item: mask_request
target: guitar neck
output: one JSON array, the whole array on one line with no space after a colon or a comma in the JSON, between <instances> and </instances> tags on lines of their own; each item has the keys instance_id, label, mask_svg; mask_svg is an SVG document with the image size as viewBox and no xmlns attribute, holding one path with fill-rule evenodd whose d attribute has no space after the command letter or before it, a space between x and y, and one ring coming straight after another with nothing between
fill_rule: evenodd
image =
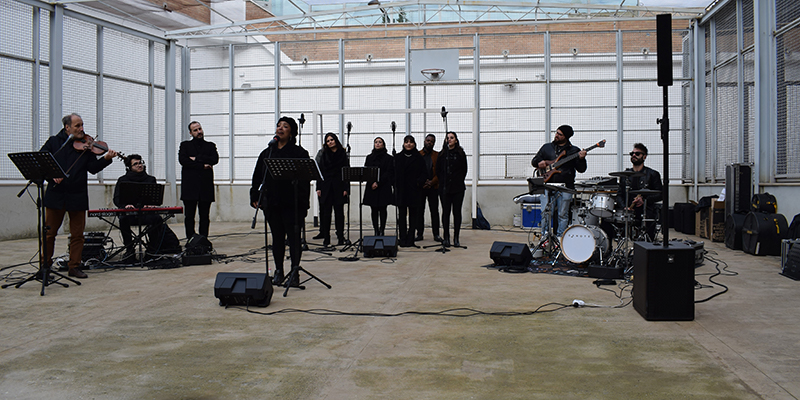
<instances>
[{"instance_id":1,"label":"guitar neck","mask_svg":"<svg viewBox=\"0 0 800 400\"><path fill-rule=\"evenodd\" d=\"M574 159L579 156L579 152L577 152L567 157L565 157L553 164L552 164L551 168L558 168L562 165ZM588 152L599 146L599 144L595 144L595 145L589 147L584 150Z\"/></svg>"}]
</instances>

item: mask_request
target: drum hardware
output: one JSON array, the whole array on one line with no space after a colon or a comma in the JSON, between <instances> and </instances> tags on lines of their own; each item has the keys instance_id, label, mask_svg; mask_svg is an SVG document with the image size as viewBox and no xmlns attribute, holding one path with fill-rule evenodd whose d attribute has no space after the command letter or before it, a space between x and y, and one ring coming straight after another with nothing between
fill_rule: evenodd
<instances>
[{"instance_id":1,"label":"drum hardware","mask_svg":"<svg viewBox=\"0 0 800 400\"><path fill-rule=\"evenodd\" d=\"M641 177L645 175L644 172L638 171L640 172L629 170L625 170L627 171L621 171L611 172L610 171L609 176L619 177L630 178L637 177Z\"/></svg>"},{"instance_id":2,"label":"drum hardware","mask_svg":"<svg viewBox=\"0 0 800 400\"><path fill-rule=\"evenodd\" d=\"M562 251L559 238L554 234L552 224L554 209L549 200L542 211L542 225L541 234L537 245L531 248L531 252L535 255L542 256L555 253L550 263L554 265ZM555 184L545 183L542 177L528 179L530 194L544 193L543 189L547 189L553 192L563 192L573 194L578 194L576 190L568 188L563 184Z\"/></svg>"},{"instance_id":3,"label":"drum hardware","mask_svg":"<svg viewBox=\"0 0 800 400\"><path fill-rule=\"evenodd\" d=\"M601 220L596 216L590 213L590 209L586 206L581 204L572 206L572 216L571 225L586 225L599 226Z\"/></svg>"}]
</instances>

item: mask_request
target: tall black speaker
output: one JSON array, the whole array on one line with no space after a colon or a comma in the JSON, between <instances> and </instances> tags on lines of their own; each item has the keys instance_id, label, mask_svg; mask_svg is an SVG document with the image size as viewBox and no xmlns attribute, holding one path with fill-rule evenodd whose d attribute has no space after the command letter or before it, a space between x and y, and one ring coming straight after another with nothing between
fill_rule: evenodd
<instances>
[{"instance_id":1,"label":"tall black speaker","mask_svg":"<svg viewBox=\"0 0 800 400\"><path fill-rule=\"evenodd\" d=\"M743 213L745 214L750 211L750 203L752 195L752 172L750 164L731 164L726 167L725 196L726 215Z\"/></svg>"},{"instance_id":2,"label":"tall black speaker","mask_svg":"<svg viewBox=\"0 0 800 400\"><path fill-rule=\"evenodd\" d=\"M634 243L634 271L633 304L637 312L648 321L660 320L665 321L688 321L694 319L694 285L695 249L685 243L679 242L670 242L667 248L660 244L638 241Z\"/></svg>"},{"instance_id":3,"label":"tall black speaker","mask_svg":"<svg viewBox=\"0 0 800 400\"><path fill-rule=\"evenodd\" d=\"M363 239L363 251L364 257L370 258L375 257L396 257L398 250L397 238L394 236L365 236Z\"/></svg>"},{"instance_id":4,"label":"tall black speaker","mask_svg":"<svg viewBox=\"0 0 800 400\"><path fill-rule=\"evenodd\" d=\"M673 85L672 36L672 27L671 14L661 14L656 16L657 21L657 65L658 71L657 84L661 87Z\"/></svg>"},{"instance_id":5,"label":"tall black speaker","mask_svg":"<svg viewBox=\"0 0 800 400\"><path fill-rule=\"evenodd\" d=\"M516 243L495 241L492 245L490 252L490 257L497 266L518 266L523 268L527 268L532 259L532 254L530 249L526 243Z\"/></svg>"},{"instance_id":6,"label":"tall black speaker","mask_svg":"<svg viewBox=\"0 0 800 400\"><path fill-rule=\"evenodd\" d=\"M264 273L259 273L219 272L216 277L214 288L215 297L219 298L219 306L238 305L244 305L264 307L269 306L273 293L273 287L268 275Z\"/></svg>"}]
</instances>

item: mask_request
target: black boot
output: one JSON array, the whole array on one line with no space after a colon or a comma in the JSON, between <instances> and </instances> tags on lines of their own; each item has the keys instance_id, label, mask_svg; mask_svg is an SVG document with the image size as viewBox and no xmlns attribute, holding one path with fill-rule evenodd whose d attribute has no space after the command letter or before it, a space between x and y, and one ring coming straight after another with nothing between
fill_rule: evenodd
<instances>
[{"instance_id":1,"label":"black boot","mask_svg":"<svg viewBox=\"0 0 800 400\"><path fill-rule=\"evenodd\" d=\"M454 246L459 247L460 245L459 237L460 233L460 230L457 226L454 230L453 242Z\"/></svg>"},{"instance_id":2,"label":"black boot","mask_svg":"<svg viewBox=\"0 0 800 400\"><path fill-rule=\"evenodd\" d=\"M450 239L449 234L447 231L444 235L442 242L444 247L450 247Z\"/></svg>"},{"instance_id":3,"label":"black boot","mask_svg":"<svg viewBox=\"0 0 800 400\"><path fill-rule=\"evenodd\" d=\"M275 270L274 275L272 280L272 284L275 286L280 286L282 283L285 277L284 278L284 273L282 268Z\"/></svg>"}]
</instances>

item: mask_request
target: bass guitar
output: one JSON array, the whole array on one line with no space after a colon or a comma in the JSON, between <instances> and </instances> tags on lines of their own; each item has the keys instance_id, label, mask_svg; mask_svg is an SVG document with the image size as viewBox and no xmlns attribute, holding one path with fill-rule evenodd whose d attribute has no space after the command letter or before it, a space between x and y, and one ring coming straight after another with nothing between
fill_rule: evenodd
<instances>
[{"instance_id":1,"label":"bass guitar","mask_svg":"<svg viewBox=\"0 0 800 400\"><path fill-rule=\"evenodd\" d=\"M552 177L555 174L560 172L559 168L566 163L571 161L579 156L579 151L569 156L566 156L566 149L554 160L545 161L547 165L543 168L537 168L535 171L535 176L540 177L544 177L544 183L548 182ZM596 148L601 148L605 147L606 142L605 138L599 142L583 150L588 152Z\"/></svg>"}]
</instances>

